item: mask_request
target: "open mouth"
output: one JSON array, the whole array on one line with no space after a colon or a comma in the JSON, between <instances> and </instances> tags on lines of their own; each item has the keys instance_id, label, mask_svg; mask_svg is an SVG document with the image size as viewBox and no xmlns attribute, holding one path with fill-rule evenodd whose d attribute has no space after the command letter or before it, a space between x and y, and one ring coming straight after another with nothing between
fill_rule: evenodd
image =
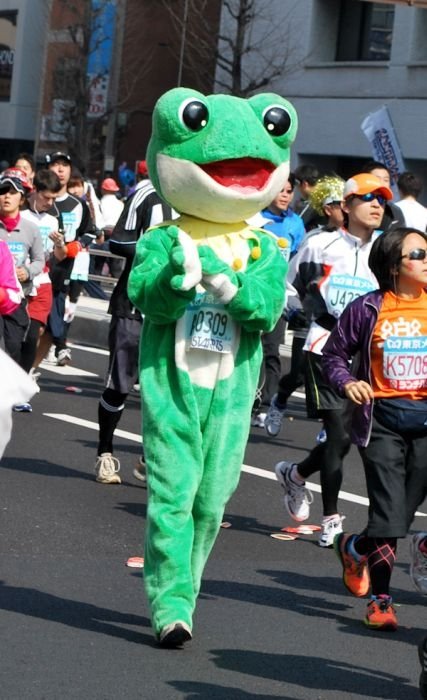
<instances>
[{"instance_id":1,"label":"open mouth","mask_svg":"<svg viewBox=\"0 0 427 700\"><path fill-rule=\"evenodd\" d=\"M276 167L270 161L246 157L245 158L225 160L199 165L201 169L220 185L225 187L238 189L243 188L250 188L262 191Z\"/></svg>"}]
</instances>

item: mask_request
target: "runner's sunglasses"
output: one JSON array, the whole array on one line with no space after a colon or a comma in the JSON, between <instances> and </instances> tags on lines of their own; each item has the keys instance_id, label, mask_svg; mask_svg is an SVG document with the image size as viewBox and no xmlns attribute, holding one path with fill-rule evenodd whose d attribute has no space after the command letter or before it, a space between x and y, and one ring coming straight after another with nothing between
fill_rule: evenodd
<instances>
[{"instance_id":1,"label":"runner's sunglasses","mask_svg":"<svg viewBox=\"0 0 427 700\"><path fill-rule=\"evenodd\" d=\"M400 259L407 258L410 260L421 261L425 260L427 256L427 250L425 249L418 248L411 251L407 254L400 256Z\"/></svg>"},{"instance_id":2,"label":"runner's sunglasses","mask_svg":"<svg viewBox=\"0 0 427 700\"><path fill-rule=\"evenodd\" d=\"M370 202L376 199L381 206L384 206L387 200L386 199L383 195L374 192L370 192L362 195L353 195L355 196L359 199L365 202Z\"/></svg>"}]
</instances>

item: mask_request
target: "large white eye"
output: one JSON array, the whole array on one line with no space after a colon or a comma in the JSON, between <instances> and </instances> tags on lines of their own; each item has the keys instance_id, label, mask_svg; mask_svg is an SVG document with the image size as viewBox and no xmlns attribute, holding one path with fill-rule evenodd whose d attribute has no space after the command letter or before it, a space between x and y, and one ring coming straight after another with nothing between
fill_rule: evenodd
<instances>
[{"instance_id":1,"label":"large white eye","mask_svg":"<svg viewBox=\"0 0 427 700\"><path fill-rule=\"evenodd\" d=\"M270 105L262 112L264 128L273 136L282 136L288 132L292 123L291 117L288 111L281 105Z\"/></svg>"},{"instance_id":2,"label":"large white eye","mask_svg":"<svg viewBox=\"0 0 427 700\"><path fill-rule=\"evenodd\" d=\"M192 131L200 131L207 125L209 118L209 113L206 105L201 101L195 98L189 98L181 104L179 111L179 117L185 126Z\"/></svg>"}]
</instances>

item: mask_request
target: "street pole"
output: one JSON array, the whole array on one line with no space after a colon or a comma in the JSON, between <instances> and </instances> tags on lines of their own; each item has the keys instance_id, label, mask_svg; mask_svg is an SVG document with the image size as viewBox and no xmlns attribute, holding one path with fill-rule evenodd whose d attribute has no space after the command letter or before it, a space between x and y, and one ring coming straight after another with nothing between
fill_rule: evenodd
<instances>
[{"instance_id":1,"label":"street pole","mask_svg":"<svg viewBox=\"0 0 427 700\"><path fill-rule=\"evenodd\" d=\"M187 26L188 12L189 0L185 0L184 6L183 27L182 26L181 42L178 71L177 86L180 87L182 80L183 66L185 47L186 36Z\"/></svg>"}]
</instances>

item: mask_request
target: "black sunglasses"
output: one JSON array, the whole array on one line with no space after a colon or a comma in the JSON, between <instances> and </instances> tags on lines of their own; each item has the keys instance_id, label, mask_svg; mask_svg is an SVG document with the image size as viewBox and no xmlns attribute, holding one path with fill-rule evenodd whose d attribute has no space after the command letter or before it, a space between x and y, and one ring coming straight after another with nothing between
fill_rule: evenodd
<instances>
[{"instance_id":1,"label":"black sunglasses","mask_svg":"<svg viewBox=\"0 0 427 700\"><path fill-rule=\"evenodd\" d=\"M384 196L378 193L372 192L361 195L357 195L356 193L355 197L365 202L370 202L376 199L381 206L384 206L387 200Z\"/></svg>"},{"instance_id":2,"label":"black sunglasses","mask_svg":"<svg viewBox=\"0 0 427 700\"><path fill-rule=\"evenodd\" d=\"M425 249L418 248L411 251L407 254L400 256L400 259L407 258L410 260L421 261L425 260L427 256L427 250Z\"/></svg>"}]
</instances>

